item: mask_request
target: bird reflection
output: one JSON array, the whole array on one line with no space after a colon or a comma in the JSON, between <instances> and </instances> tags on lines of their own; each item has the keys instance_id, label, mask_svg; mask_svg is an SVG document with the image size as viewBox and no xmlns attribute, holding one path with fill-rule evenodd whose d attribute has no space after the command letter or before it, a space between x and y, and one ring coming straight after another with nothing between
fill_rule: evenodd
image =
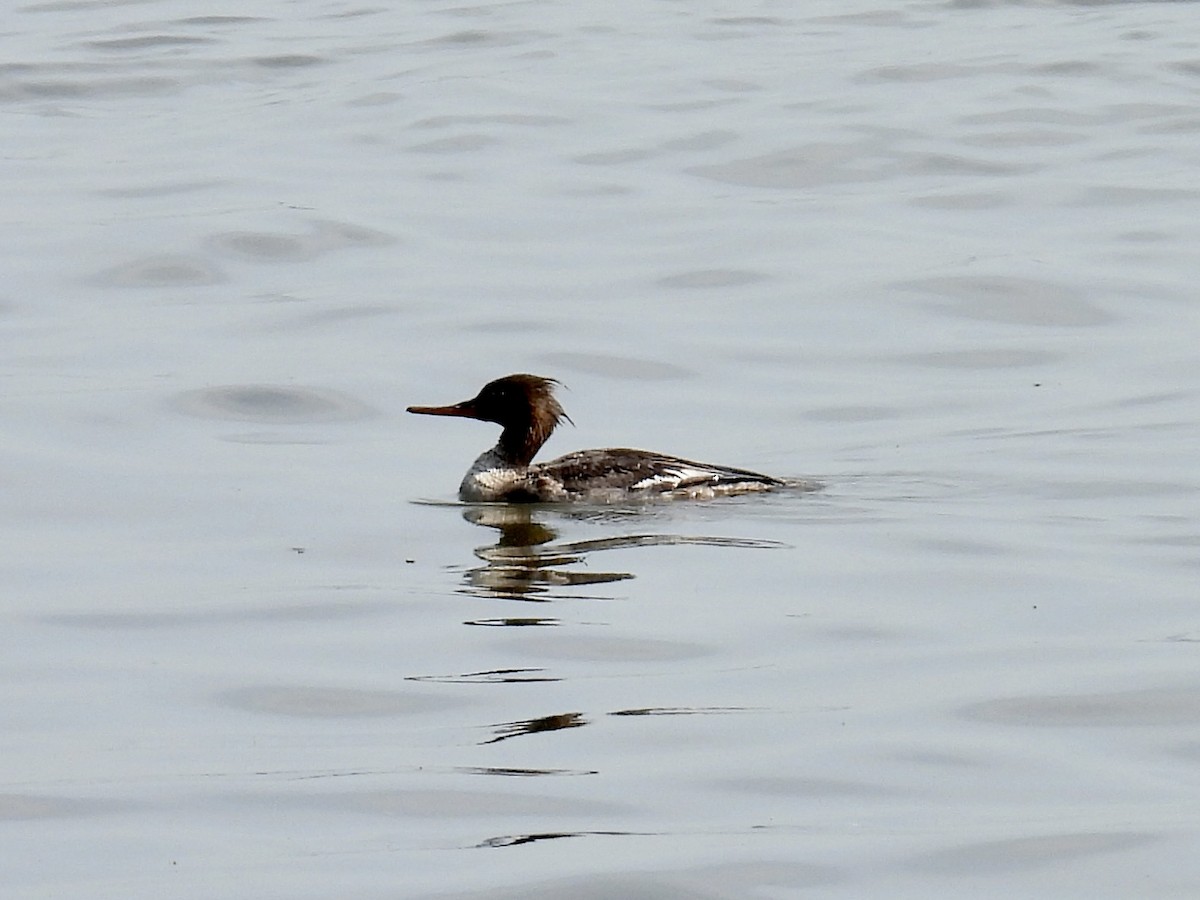
<instances>
[{"instance_id":1,"label":"bird reflection","mask_svg":"<svg viewBox=\"0 0 1200 900\"><path fill-rule=\"evenodd\" d=\"M614 582L634 578L633 574L624 572L569 571L565 567L582 561L594 541L554 544L558 532L534 518L532 508L526 504L470 507L463 516L474 524L499 530L499 537L495 545L477 548L474 554L486 564L466 572L467 592L496 598L541 601L550 599L547 595L552 589ZM502 620L504 624L528 625L536 622L518 619Z\"/></svg>"},{"instance_id":2,"label":"bird reflection","mask_svg":"<svg viewBox=\"0 0 1200 900\"><path fill-rule=\"evenodd\" d=\"M563 598L562 588L608 583L634 578L633 573L571 570L566 567L585 561L589 554L602 550L682 544L748 548L781 548L787 546L778 542L752 539L655 533L626 535L568 542L557 542L558 532L535 517L536 506L528 504L492 504L467 507L463 514L468 522L499 531L496 544L477 548L474 553L485 565L467 570L465 591L480 596L531 601L544 601ZM475 624L500 625L531 625L556 624L555 620L534 618L476 620Z\"/></svg>"}]
</instances>

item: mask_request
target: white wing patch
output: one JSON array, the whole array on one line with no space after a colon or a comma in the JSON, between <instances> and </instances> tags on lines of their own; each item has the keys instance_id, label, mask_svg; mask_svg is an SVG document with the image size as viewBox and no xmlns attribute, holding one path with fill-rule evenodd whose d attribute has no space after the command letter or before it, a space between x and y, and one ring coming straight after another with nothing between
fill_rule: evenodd
<instances>
[{"instance_id":1,"label":"white wing patch","mask_svg":"<svg viewBox=\"0 0 1200 900\"><path fill-rule=\"evenodd\" d=\"M756 481L746 476L750 473L689 464L685 461L668 460L659 463L656 472L632 485L630 490L652 492L668 496L692 499L709 499L718 496L771 490L772 485L765 481Z\"/></svg>"},{"instance_id":2,"label":"white wing patch","mask_svg":"<svg viewBox=\"0 0 1200 900\"><path fill-rule=\"evenodd\" d=\"M633 490L644 490L669 491L680 489L692 485L712 485L720 482L720 472L709 469L668 463L660 466L654 474L631 485Z\"/></svg>"}]
</instances>

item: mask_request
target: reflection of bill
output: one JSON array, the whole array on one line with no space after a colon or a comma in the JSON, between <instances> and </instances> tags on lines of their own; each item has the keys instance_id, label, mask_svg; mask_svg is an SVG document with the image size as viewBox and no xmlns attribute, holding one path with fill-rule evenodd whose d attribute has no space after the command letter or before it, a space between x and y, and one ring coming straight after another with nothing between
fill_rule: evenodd
<instances>
[{"instance_id":1,"label":"reflection of bill","mask_svg":"<svg viewBox=\"0 0 1200 900\"><path fill-rule=\"evenodd\" d=\"M493 725L494 737L480 743L484 744L492 744L516 737L579 727L590 723L581 712L570 712L511 722L500 723ZM721 715L734 714L755 711L748 707L702 707L694 708L681 707L677 708L648 708L615 710L606 714L610 716L668 716Z\"/></svg>"},{"instance_id":2,"label":"reflection of bill","mask_svg":"<svg viewBox=\"0 0 1200 900\"><path fill-rule=\"evenodd\" d=\"M587 724L587 720L579 712L571 712L546 716L527 720L505 723L495 726L496 736L482 743L486 744L495 743L515 737L532 734L580 727Z\"/></svg>"},{"instance_id":3,"label":"reflection of bill","mask_svg":"<svg viewBox=\"0 0 1200 900\"><path fill-rule=\"evenodd\" d=\"M526 505L473 506L464 511L464 518L475 524L496 529L500 534L496 544L475 549L475 555L486 564L466 572L467 592L482 596L537 601L566 598L570 596L554 589L619 581L634 578L633 573L570 570L565 567L584 562L589 554L605 550L652 546L691 544L745 548L781 548L787 546L777 542L724 537L669 534L636 534L569 542L556 542L557 531L534 517L534 507ZM530 624L521 619L511 624Z\"/></svg>"}]
</instances>

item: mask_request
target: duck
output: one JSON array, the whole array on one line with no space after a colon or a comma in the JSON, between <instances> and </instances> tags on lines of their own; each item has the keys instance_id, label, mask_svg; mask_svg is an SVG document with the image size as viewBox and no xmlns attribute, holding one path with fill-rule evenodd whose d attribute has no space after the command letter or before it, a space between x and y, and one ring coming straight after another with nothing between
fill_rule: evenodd
<instances>
[{"instance_id":1,"label":"duck","mask_svg":"<svg viewBox=\"0 0 1200 900\"><path fill-rule=\"evenodd\" d=\"M710 464L640 449L618 448L579 450L546 462L535 463L533 459L561 422L573 423L555 396L559 380L520 372L489 381L473 398L447 406L407 406L409 414L469 418L500 425L502 430L496 445L480 455L468 469L459 487L458 496L464 502L549 503L584 501L609 503L653 499L698 499L770 491L801 483L739 468Z\"/></svg>"}]
</instances>

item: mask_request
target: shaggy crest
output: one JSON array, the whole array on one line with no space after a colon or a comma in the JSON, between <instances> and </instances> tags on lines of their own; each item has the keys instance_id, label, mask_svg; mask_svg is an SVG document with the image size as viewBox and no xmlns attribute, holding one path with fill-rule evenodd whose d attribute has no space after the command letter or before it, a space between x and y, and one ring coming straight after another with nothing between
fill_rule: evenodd
<instances>
[{"instance_id":1,"label":"shaggy crest","mask_svg":"<svg viewBox=\"0 0 1200 900\"><path fill-rule=\"evenodd\" d=\"M555 387L561 385L557 380L526 374L516 374L491 382L482 389L477 400L480 409L496 408L496 414L487 418L502 425L504 429L499 440L499 445L506 457L520 465L528 465L562 420L573 423L554 395Z\"/></svg>"}]
</instances>

